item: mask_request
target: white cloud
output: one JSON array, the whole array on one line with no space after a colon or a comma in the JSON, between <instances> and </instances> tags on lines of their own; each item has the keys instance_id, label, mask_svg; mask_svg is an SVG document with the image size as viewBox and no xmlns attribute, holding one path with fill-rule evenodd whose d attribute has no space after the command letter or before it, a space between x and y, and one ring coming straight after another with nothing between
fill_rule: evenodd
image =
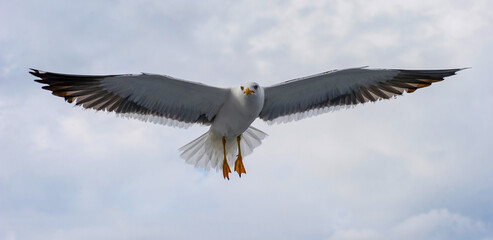
<instances>
[{"instance_id":1,"label":"white cloud","mask_svg":"<svg viewBox=\"0 0 493 240\"><path fill-rule=\"evenodd\" d=\"M485 224L479 221L476 221L458 214L454 214L445 209L441 209L439 210L433 210L427 213L411 217L394 227L391 231L395 238L396 239L442 239L479 239L487 237L493 237L493 232Z\"/></svg>"},{"instance_id":2,"label":"white cloud","mask_svg":"<svg viewBox=\"0 0 493 240\"><path fill-rule=\"evenodd\" d=\"M432 210L426 213L415 215L395 224L389 226L385 229L344 229L335 231L329 239L334 240L362 240L385 239L447 239L493 239L493 232L490 226L485 225L483 222L475 220L456 214L450 212L446 209L440 209L438 210Z\"/></svg>"}]
</instances>

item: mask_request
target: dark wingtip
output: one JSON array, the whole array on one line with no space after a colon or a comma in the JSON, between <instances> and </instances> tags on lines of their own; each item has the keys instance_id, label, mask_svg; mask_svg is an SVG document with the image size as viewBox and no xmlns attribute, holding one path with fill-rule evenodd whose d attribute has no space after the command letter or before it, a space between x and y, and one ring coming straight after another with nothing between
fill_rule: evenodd
<instances>
[{"instance_id":1,"label":"dark wingtip","mask_svg":"<svg viewBox=\"0 0 493 240\"><path fill-rule=\"evenodd\" d=\"M472 68L470 67L463 67L465 68L460 68L450 69L451 72L452 70L452 74L449 76L456 75L457 75L457 72L468 69Z\"/></svg>"},{"instance_id":2,"label":"dark wingtip","mask_svg":"<svg viewBox=\"0 0 493 240\"><path fill-rule=\"evenodd\" d=\"M30 69L29 73L32 75L37 76L35 77L40 77L41 79L41 75L42 77L43 72L37 69L32 68L28 68Z\"/></svg>"},{"instance_id":3,"label":"dark wingtip","mask_svg":"<svg viewBox=\"0 0 493 240\"><path fill-rule=\"evenodd\" d=\"M463 67L465 68L461 68L447 69L452 72L453 72L453 76L454 75L458 72L464 70L472 68L470 67Z\"/></svg>"},{"instance_id":4,"label":"dark wingtip","mask_svg":"<svg viewBox=\"0 0 493 240\"><path fill-rule=\"evenodd\" d=\"M456 72L464 70L470 69L473 67L463 67L465 68L460 68L456 69L457 71Z\"/></svg>"}]
</instances>

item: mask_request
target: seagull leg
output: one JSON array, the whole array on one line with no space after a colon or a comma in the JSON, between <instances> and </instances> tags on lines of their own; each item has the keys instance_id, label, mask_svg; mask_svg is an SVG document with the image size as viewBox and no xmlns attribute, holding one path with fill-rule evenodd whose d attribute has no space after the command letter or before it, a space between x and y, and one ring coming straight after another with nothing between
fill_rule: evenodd
<instances>
[{"instance_id":1,"label":"seagull leg","mask_svg":"<svg viewBox=\"0 0 493 240\"><path fill-rule=\"evenodd\" d=\"M242 160L241 150L240 145L241 135L239 135L238 137L237 135L238 153L237 158L235 162L235 166L234 169L239 175L240 178L242 173L246 173Z\"/></svg>"},{"instance_id":2,"label":"seagull leg","mask_svg":"<svg viewBox=\"0 0 493 240\"><path fill-rule=\"evenodd\" d=\"M225 148L226 140L224 136L222 138L223 151L224 155L223 166L223 177L228 179L229 181L229 174L231 171L227 162L226 155L226 150Z\"/></svg>"}]
</instances>

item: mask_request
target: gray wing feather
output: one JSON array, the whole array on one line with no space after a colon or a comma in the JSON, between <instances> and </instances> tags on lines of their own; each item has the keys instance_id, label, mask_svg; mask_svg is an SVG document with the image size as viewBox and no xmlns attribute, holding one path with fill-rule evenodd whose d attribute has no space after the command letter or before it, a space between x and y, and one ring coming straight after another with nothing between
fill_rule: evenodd
<instances>
[{"instance_id":1,"label":"gray wing feather","mask_svg":"<svg viewBox=\"0 0 493 240\"><path fill-rule=\"evenodd\" d=\"M327 72L307 77L296 79L279 84L264 88L265 94L265 100L263 109L259 117L264 120L270 122L285 122L299 119L337 109L341 107L347 107L363 103L377 101L383 99L388 99L398 95L402 95L405 91L409 93L414 92L416 89L428 86L435 82L441 81L446 77L453 75L463 69L423 70L375 69L354 68L344 70Z\"/></svg>"},{"instance_id":2,"label":"gray wing feather","mask_svg":"<svg viewBox=\"0 0 493 240\"><path fill-rule=\"evenodd\" d=\"M42 87L55 95L63 98L70 103L75 102L76 105L97 110L113 112L135 118L157 122L169 125L177 125L178 122L188 124L199 123L208 125L212 122L218 111L225 101L229 93L229 89L218 88L192 82L181 80L166 76L149 74L133 75L72 75L47 72L31 69L31 74L40 78L34 81L47 85Z\"/></svg>"}]
</instances>

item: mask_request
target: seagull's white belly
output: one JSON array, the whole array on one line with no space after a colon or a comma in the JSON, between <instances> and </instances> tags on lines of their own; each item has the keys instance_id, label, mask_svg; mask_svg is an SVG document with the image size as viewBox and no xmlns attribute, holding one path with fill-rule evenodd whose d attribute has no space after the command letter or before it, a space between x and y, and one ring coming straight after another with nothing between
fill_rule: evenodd
<instances>
[{"instance_id":1,"label":"seagull's white belly","mask_svg":"<svg viewBox=\"0 0 493 240\"><path fill-rule=\"evenodd\" d=\"M211 131L215 132L220 136L231 137L235 137L239 135L245 131L255 119L259 115L246 114L236 109L227 108L223 108L224 111L220 111L217 115L211 127Z\"/></svg>"},{"instance_id":2,"label":"seagull's white belly","mask_svg":"<svg viewBox=\"0 0 493 240\"><path fill-rule=\"evenodd\" d=\"M233 94L227 102L225 103L216 116L211 126L210 130L220 136L224 136L228 138L236 137L244 132L259 115L262 109L264 101L263 96L255 95L246 96Z\"/></svg>"}]
</instances>

